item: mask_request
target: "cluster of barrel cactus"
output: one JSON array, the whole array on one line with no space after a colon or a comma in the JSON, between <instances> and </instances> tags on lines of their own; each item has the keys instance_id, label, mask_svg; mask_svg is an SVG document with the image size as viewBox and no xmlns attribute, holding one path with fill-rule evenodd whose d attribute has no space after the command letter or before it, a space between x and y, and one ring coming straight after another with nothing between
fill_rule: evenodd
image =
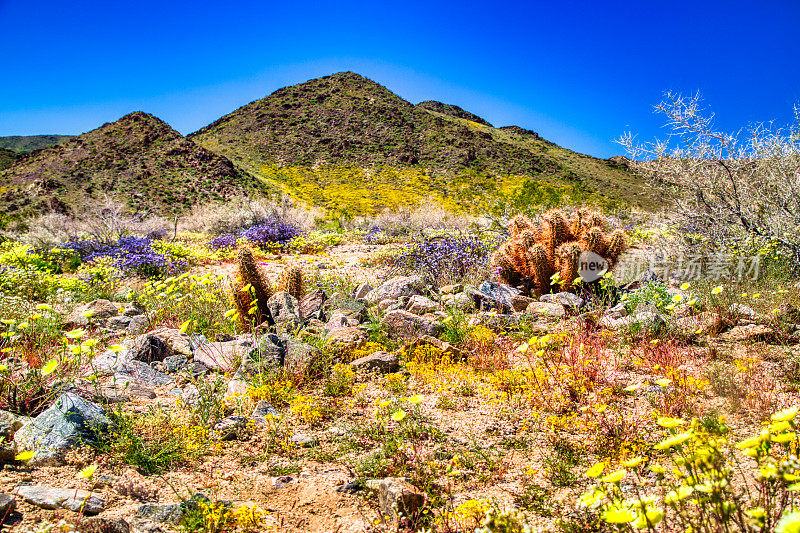
<instances>
[{"instance_id":1,"label":"cluster of barrel cactus","mask_svg":"<svg viewBox=\"0 0 800 533\"><path fill-rule=\"evenodd\" d=\"M556 209L547 212L536 222L523 215L513 216L508 225L509 239L498 248L492 257L492 265L496 270L501 282L520 288L529 293L539 295L551 292L554 286L565 292L572 289L579 274L579 259L583 251L590 251L607 260L609 269L613 267L626 247L625 237L621 229L607 233L608 219L598 212L580 208L570 216Z\"/></svg>"},{"instance_id":2,"label":"cluster of barrel cactus","mask_svg":"<svg viewBox=\"0 0 800 533\"><path fill-rule=\"evenodd\" d=\"M253 325L257 326L265 322L271 323L272 319L267 303L270 297L276 292L273 288L265 274L260 270L254 258L252 248L243 245L237 252L236 259L237 270L233 285L233 299L242 321L245 325ZM304 295L305 287L302 270L296 266L285 269L280 278L278 284L278 289L286 292L299 300Z\"/></svg>"},{"instance_id":3,"label":"cluster of barrel cactus","mask_svg":"<svg viewBox=\"0 0 800 533\"><path fill-rule=\"evenodd\" d=\"M299 300L304 296L305 291L305 287L303 275L303 271L297 266L293 266L284 270L279 279L278 284L278 289L286 292L295 298Z\"/></svg>"},{"instance_id":4,"label":"cluster of barrel cactus","mask_svg":"<svg viewBox=\"0 0 800 533\"><path fill-rule=\"evenodd\" d=\"M243 323L257 326L265 322L271 321L271 316L267 304L268 299L274 294L273 288L265 275L260 271L253 255L252 249L243 245L237 252L236 258L237 272L233 284L233 298Z\"/></svg>"}]
</instances>

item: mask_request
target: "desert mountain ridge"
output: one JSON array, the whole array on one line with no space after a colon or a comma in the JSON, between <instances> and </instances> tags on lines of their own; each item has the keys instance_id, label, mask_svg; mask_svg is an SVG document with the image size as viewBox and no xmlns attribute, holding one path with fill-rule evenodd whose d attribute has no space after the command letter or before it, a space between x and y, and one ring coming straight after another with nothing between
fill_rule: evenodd
<instances>
[{"instance_id":1,"label":"desert mountain ridge","mask_svg":"<svg viewBox=\"0 0 800 533\"><path fill-rule=\"evenodd\" d=\"M353 72L342 72L276 90L264 98L249 103L185 137L154 115L137 111L82 135L49 140L54 143L25 154L17 152L0 154L0 203L11 215L24 216L49 210L72 211L103 195L115 196L134 207L175 214L202 202L224 200L239 194L270 194L281 190L303 201L329 208L341 203L357 214L415 202L425 195L457 205L463 188L476 181L498 182L501 189L510 190L530 179L579 194L642 205L652 204L653 198L618 160L598 159L563 148L520 126L493 127L488 121L455 105L429 100L414 105L376 82ZM15 146L32 146L17 139Z\"/></svg>"}]
</instances>

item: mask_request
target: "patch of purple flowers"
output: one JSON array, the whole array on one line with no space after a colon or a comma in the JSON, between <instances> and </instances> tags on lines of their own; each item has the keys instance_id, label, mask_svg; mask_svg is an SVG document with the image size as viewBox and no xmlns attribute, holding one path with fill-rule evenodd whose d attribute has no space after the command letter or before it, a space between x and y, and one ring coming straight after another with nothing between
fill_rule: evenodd
<instances>
[{"instance_id":1,"label":"patch of purple flowers","mask_svg":"<svg viewBox=\"0 0 800 533\"><path fill-rule=\"evenodd\" d=\"M408 244L402 252L393 259L393 266L406 273L414 273L423 276L427 281L440 286L445 284L459 282L476 273L488 264L488 257L491 249L488 244L476 238L445 235L440 237L429 238L420 242Z\"/></svg>"},{"instance_id":2,"label":"patch of purple flowers","mask_svg":"<svg viewBox=\"0 0 800 533\"><path fill-rule=\"evenodd\" d=\"M75 239L61 245L60 248L74 250L80 255L82 261L88 261L100 257L111 257L116 259L115 266L125 273L151 278L177 273L185 269L187 265L185 261L172 261L163 254L155 251L152 246L154 240L148 237L125 236L114 242L109 242L96 239L79 240Z\"/></svg>"},{"instance_id":3,"label":"patch of purple flowers","mask_svg":"<svg viewBox=\"0 0 800 533\"><path fill-rule=\"evenodd\" d=\"M367 233L364 238L365 242L368 244L381 244L386 240L386 236L382 229L376 226L371 228Z\"/></svg>"},{"instance_id":4,"label":"patch of purple flowers","mask_svg":"<svg viewBox=\"0 0 800 533\"><path fill-rule=\"evenodd\" d=\"M209 247L216 250L223 249L227 249L235 247L238 239L242 239L261 247L266 247L272 244L286 244L294 238L300 235L301 231L294 226L283 221L277 216L273 215L265 220L248 228L243 230L237 234L229 233L223 234L215 238L209 243Z\"/></svg>"}]
</instances>

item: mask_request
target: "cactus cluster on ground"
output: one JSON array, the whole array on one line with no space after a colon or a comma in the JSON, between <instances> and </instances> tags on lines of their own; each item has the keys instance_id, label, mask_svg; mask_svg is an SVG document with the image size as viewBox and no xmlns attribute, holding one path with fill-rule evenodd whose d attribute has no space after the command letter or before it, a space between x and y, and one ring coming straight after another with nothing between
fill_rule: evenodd
<instances>
[{"instance_id":1,"label":"cactus cluster on ground","mask_svg":"<svg viewBox=\"0 0 800 533\"><path fill-rule=\"evenodd\" d=\"M609 270L613 267L626 247L625 233L618 229L607 233L608 221L602 214L582 207L569 216L561 210L556 209L548 211L536 223L523 214L512 218L508 225L509 239L492 255L492 264L502 282L538 296L549 292L555 287L563 291L574 289L575 281L579 275L579 260L583 252L593 252L607 261Z\"/></svg>"}]
</instances>

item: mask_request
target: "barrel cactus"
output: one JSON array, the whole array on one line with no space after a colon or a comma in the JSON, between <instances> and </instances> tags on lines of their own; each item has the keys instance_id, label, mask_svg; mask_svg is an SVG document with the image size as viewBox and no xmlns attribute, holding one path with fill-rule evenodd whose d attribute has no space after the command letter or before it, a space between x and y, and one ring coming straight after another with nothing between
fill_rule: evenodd
<instances>
[{"instance_id":1,"label":"barrel cactus","mask_svg":"<svg viewBox=\"0 0 800 533\"><path fill-rule=\"evenodd\" d=\"M579 259L583 252L592 252L605 259L610 270L616 264L627 246L624 234L620 229L608 233L608 221L602 214L582 207L569 216L561 210L550 210L535 222L523 215L517 215L510 220L508 226L509 238L492 255L492 265L503 283L522 288L528 292L538 295L550 292L556 288L563 291L574 289L574 282L579 274Z\"/></svg>"}]
</instances>

